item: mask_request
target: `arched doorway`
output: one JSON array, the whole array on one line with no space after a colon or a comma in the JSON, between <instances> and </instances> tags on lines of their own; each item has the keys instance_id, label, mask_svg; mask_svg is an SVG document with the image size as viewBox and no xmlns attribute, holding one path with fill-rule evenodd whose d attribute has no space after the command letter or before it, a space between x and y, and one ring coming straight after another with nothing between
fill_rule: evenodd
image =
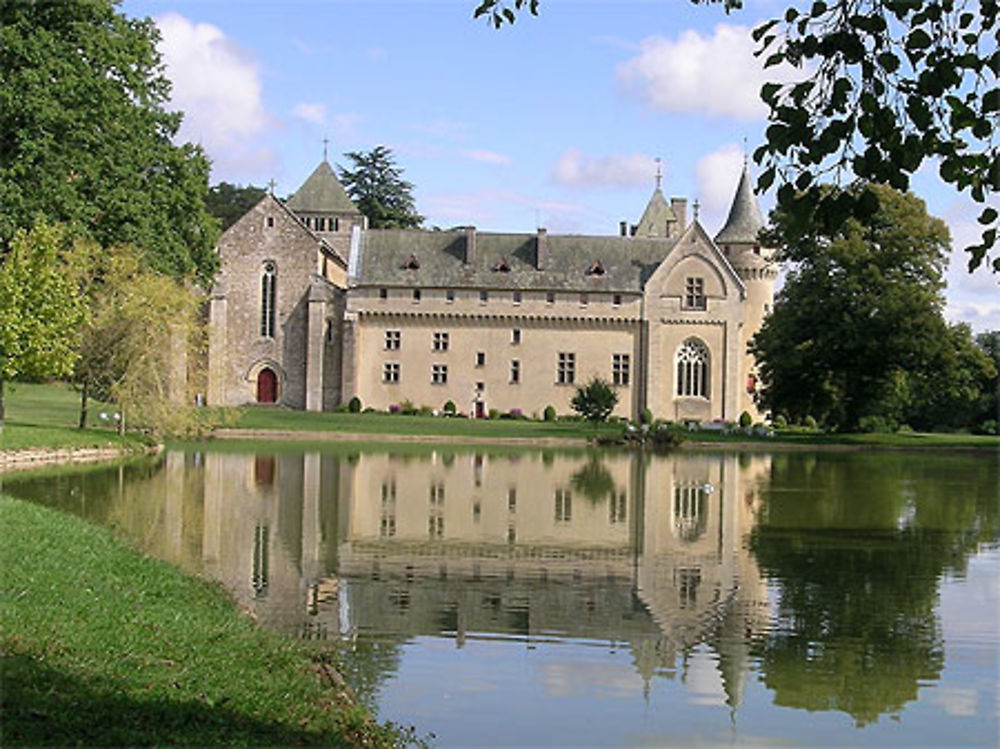
<instances>
[{"instance_id":1,"label":"arched doorway","mask_svg":"<svg viewBox=\"0 0 1000 749\"><path fill-rule=\"evenodd\" d=\"M275 403L277 399L277 377L274 371L269 368L265 367L259 373L257 377L257 403Z\"/></svg>"}]
</instances>

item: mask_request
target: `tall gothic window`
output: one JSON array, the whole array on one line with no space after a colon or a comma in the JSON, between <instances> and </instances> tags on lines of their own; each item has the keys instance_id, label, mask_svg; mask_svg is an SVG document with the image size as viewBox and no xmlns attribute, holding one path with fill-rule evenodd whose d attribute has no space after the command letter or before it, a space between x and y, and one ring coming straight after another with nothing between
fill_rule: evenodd
<instances>
[{"instance_id":1,"label":"tall gothic window","mask_svg":"<svg viewBox=\"0 0 1000 749\"><path fill-rule=\"evenodd\" d=\"M264 266L261 282L261 319L260 332L263 337L273 338L275 333L276 274L276 269L274 263L268 262Z\"/></svg>"},{"instance_id":2,"label":"tall gothic window","mask_svg":"<svg viewBox=\"0 0 1000 749\"><path fill-rule=\"evenodd\" d=\"M705 345L699 340L692 338L684 342L676 354L677 382L676 395L681 396L692 396L708 398L710 390L709 365L709 352Z\"/></svg>"}]
</instances>

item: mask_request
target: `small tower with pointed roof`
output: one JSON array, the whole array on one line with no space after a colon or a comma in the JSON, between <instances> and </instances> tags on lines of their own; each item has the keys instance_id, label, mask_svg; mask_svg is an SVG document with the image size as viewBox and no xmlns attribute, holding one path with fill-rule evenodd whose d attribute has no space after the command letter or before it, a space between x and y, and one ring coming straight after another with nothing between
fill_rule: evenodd
<instances>
[{"instance_id":1,"label":"small tower with pointed roof","mask_svg":"<svg viewBox=\"0 0 1000 749\"><path fill-rule=\"evenodd\" d=\"M672 198L669 205L662 191L662 181L663 177L659 159L657 159L656 185L652 195L638 224L632 227L631 235L640 238L669 238L677 235L686 228L686 199L680 198Z\"/></svg>"},{"instance_id":2,"label":"small tower with pointed roof","mask_svg":"<svg viewBox=\"0 0 1000 749\"><path fill-rule=\"evenodd\" d=\"M773 304L775 282L778 268L773 258L774 251L761 245L760 232L766 227L754 193L748 164L745 158L743 169L726 223L715 237L715 243L722 251L746 287L746 317L741 332L741 348L744 352L744 365L745 387L741 393L742 409L747 411L756 419L761 417L753 398L753 393L757 386L756 364L754 358L746 352L746 344L760 329Z\"/></svg>"},{"instance_id":3,"label":"small tower with pointed roof","mask_svg":"<svg viewBox=\"0 0 1000 749\"><path fill-rule=\"evenodd\" d=\"M298 190L288 200L286 205L309 228L328 241L339 234L349 237L353 226L365 227L364 217L350 198L336 176L329 162L324 158Z\"/></svg>"}]
</instances>

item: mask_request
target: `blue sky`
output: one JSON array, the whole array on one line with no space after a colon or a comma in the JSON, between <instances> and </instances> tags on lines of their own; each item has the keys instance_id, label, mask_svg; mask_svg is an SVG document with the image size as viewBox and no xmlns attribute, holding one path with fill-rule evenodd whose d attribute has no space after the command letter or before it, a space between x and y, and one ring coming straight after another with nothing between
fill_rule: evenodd
<instances>
[{"instance_id":1,"label":"blue sky","mask_svg":"<svg viewBox=\"0 0 1000 749\"><path fill-rule=\"evenodd\" d=\"M750 27L783 11L780 0L747 0L745 10L727 16L720 7L695 6L685 0L542 0L542 14L498 31L471 17L475 0L307 0L288 2L253 0L129 0L121 6L128 15L154 17L164 37L161 47L174 88L173 104L187 113L182 137L202 144L213 161L213 181L264 184L274 178L279 196L293 192L323 157L323 138L329 138L329 161L344 164L343 151L392 147L428 226L475 225L485 231L533 231L537 225L563 233L615 233L619 220L637 221L654 186L657 158L662 160L664 193L700 201L700 218L712 234L722 226L742 163L744 138L751 150L761 141L766 122L756 94L764 77L751 53ZM970 322L978 330L1000 328L1000 289L996 275L983 271L968 275L961 254L949 269L948 317ZM975 239L975 203L940 184L930 168L913 185L933 213L949 222L957 247ZM774 201L766 194L759 199L765 212Z\"/></svg>"}]
</instances>

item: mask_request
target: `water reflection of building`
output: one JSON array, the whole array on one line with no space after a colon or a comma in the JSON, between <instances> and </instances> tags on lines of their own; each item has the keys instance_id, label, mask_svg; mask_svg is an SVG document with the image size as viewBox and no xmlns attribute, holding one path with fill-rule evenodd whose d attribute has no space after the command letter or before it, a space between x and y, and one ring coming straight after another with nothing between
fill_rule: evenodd
<instances>
[{"instance_id":1,"label":"water reflection of building","mask_svg":"<svg viewBox=\"0 0 1000 749\"><path fill-rule=\"evenodd\" d=\"M629 646L637 669L645 677L673 675L683 655L700 643L714 649L729 700L738 700L747 666L747 635L759 627L765 596L760 576L742 541L754 522L757 484L768 474L770 458L713 454L664 457L586 453L502 453L433 451L415 457L370 452L348 457L314 453L251 455L220 452L167 454L165 472L151 479L163 488L163 516L142 525L165 527L154 552L222 581L263 623L311 639L386 631L403 638L421 634L451 634L459 645L468 637L509 637L529 641L556 635Z\"/></svg>"}]
</instances>

